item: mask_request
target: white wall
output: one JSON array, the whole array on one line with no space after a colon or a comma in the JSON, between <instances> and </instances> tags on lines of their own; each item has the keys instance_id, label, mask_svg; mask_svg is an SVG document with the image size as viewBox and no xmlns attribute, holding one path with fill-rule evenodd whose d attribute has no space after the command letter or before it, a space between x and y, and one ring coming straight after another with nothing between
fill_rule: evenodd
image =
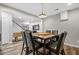
<instances>
[{"instance_id":1,"label":"white wall","mask_svg":"<svg viewBox=\"0 0 79 59\"><path fill-rule=\"evenodd\" d=\"M60 20L60 15L58 14L59 15L55 15L51 17L44 20L44 31L48 29L55 29L59 31L60 32L67 31L68 33L67 37L66 38L65 43L67 43L71 45L78 46L79 48L79 9L75 9L71 11L69 11L69 20L67 21L62 22L58 21Z\"/></svg>"},{"instance_id":2,"label":"white wall","mask_svg":"<svg viewBox=\"0 0 79 59\"><path fill-rule=\"evenodd\" d=\"M21 12L14 10L6 7L2 7L1 5L1 10L9 13L5 13L5 16L1 16L3 17L2 20L3 20L2 23L2 34L3 32L2 37L2 42L3 44L8 43L12 41L12 37L11 39L12 35L13 32L19 32L23 30L18 26L11 21L14 20L20 24L21 23L22 24L24 22L30 22L30 27L32 30L32 25L39 24L40 26L40 30L38 31L42 31L42 23L39 21L38 20L41 20L38 18L34 17L27 14L25 14ZM22 19L21 20L17 18L22 17ZM37 20L38 22L36 22ZM17 19L14 19L15 18ZM35 21L34 22L34 20L35 20ZM4 25L4 23L5 23L5 24ZM12 31L12 32L11 33L11 31Z\"/></svg>"},{"instance_id":3,"label":"white wall","mask_svg":"<svg viewBox=\"0 0 79 59\"><path fill-rule=\"evenodd\" d=\"M55 15L49 18L45 19L44 20L44 31L49 30L50 28L50 30L54 29L55 30L59 29L59 25L60 27L59 22L59 15Z\"/></svg>"},{"instance_id":4,"label":"white wall","mask_svg":"<svg viewBox=\"0 0 79 59\"><path fill-rule=\"evenodd\" d=\"M31 26L39 24L39 28L38 32L42 32L42 21L40 20L41 21L30 23L29 26L30 26L30 30L33 30L33 27Z\"/></svg>"},{"instance_id":5,"label":"white wall","mask_svg":"<svg viewBox=\"0 0 79 59\"><path fill-rule=\"evenodd\" d=\"M2 25L1 14L1 9L0 11L0 34L2 31Z\"/></svg>"},{"instance_id":6,"label":"white wall","mask_svg":"<svg viewBox=\"0 0 79 59\"><path fill-rule=\"evenodd\" d=\"M42 22L40 21L36 22L27 24L29 25L29 30L33 30L32 26L35 25L39 24L39 28L40 27L38 31L38 32L42 32ZM19 26L14 23L13 24L13 32L19 32L23 31Z\"/></svg>"},{"instance_id":7,"label":"white wall","mask_svg":"<svg viewBox=\"0 0 79 59\"><path fill-rule=\"evenodd\" d=\"M8 14L10 13L4 12L2 10L1 14L2 18L2 44L8 43L12 42L12 15Z\"/></svg>"},{"instance_id":8,"label":"white wall","mask_svg":"<svg viewBox=\"0 0 79 59\"><path fill-rule=\"evenodd\" d=\"M2 25L1 14L1 9L0 12L0 35L2 31Z\"/></svg>"},{"instance_id":9,"label":"white wall","mask_svg":"<svg viewBox=\"0 0 79 59\"><path fill-rule=\"evenodd\" d=\"M14 18L12 19L14 20L17 22L21 25L22 23L24 23L24 22L29 22L30 23L30 25L36 23L36 22L39 23L39 21L40 19L30 15L20 12L18 10L16 11L15 9L7 8L7 7L3 7L3 6L1 8L4 11L11 13ZM22 29L20 27L13 23L13 32L19 32L19 31L22 31ZM19 17L22 17L21 19ZM37 21L38 21L38 22Z\"/></svg>"}]
</instances>

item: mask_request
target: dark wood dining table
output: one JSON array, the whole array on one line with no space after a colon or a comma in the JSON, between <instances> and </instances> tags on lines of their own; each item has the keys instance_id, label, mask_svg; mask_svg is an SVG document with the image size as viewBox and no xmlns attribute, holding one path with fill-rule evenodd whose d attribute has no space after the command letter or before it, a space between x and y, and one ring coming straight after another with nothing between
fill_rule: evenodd
<instances>
[{"instance_id":1,"label":"dark wood dining table","mask_svg":"<svg viewBox=\"0 0 79 59\"><path fill-rule=\"evenodd\" d=\"M37 34L36 32L34 36L40 39L41 41L41 43L42 41L44 45L43 46L43 53L46 54L46 41L55 36L56 35L51 34L53 33L42 32L38 32Z\"/></svg>"}]
</instances>

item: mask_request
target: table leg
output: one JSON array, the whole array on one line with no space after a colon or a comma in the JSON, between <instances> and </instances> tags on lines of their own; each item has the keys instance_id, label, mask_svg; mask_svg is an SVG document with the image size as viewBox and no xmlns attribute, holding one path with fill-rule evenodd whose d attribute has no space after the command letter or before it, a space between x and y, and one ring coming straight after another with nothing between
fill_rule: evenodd
<instances>
[{"instance_id":1,"label":"table leg","mask_svg":"<svg viewBox=\"0 0 79 59\"><path fill-rule=\"evenodd\" d=\"M43 42L41 39L41 44Z\"/></svg>"}]
</instances>

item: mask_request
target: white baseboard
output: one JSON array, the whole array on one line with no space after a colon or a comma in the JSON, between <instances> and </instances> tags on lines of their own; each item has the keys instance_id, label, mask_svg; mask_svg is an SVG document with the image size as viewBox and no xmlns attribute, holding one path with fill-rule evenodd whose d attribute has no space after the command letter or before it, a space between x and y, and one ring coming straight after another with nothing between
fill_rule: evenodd
<instances>
[{"instance_id":1,"label":"white baseboard","mask_svg":"<svg viewBox=\"0 0 79 59\"><path fill-rule=\"evenodd\" d=\"M79 48L79 46L77 45L70 44L68 43L63 44L66 45L74 47Z\"/></svg>"},{"instance_id":2,"label":"white baseboard","mask_svg":"<svg viewBox=\"0 0 79 59\"><path fill-rule=\"evenodd\" d=\"M11 44L13 42L10 42L6 43L2 43L2 45L7 44Z\"/></svg>"}]
</instances>

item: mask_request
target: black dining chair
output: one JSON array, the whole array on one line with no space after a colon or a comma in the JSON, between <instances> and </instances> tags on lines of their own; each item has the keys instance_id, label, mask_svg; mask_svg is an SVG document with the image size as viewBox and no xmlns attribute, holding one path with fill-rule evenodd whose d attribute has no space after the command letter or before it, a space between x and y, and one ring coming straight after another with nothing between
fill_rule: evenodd
<instances>
[{"instance_id":1,"label":"black dining chair","mask_svg":"<svg viewBox=\"0 0 79 59\"><path fill-rule=\"evenodd\" d=\"M58 35L58 30L53 30L51 31L53 35ZM52 41L55 42L59 39L54 38L54 40L52 37Z\"/></svg>"},{"instance_id":2,"label":"black dining chair","mask_svg":"<svg viewBox=\"0 0 79 59\"><path fill-rule=\"evenodd\" d=\"M52 34L57 35L58 34L58 30L51 30Z\"/></svg>"},{"instance_id":3,"label":"black dining chair","mask_svg":"<svg viewBox=\"0 0 79 59\"><path fill-rule=\"evenodd\" d=\"M27 55L33 52L33 55L37 54L37 49L39 49L41 47L40 44L39 44L33 40L38 38L33 37L31 32L29 31L24 31L23 33L22 31L23 43L21 54L22 54L24 50L26 55Z\"/></svg>"},{"instance_id":4,"label":"black dining chair","mask_svg":"<svg viewBox=\"0 0 79 59\"><path fill-rule=\"evenodd\" d=\"M64 43L67 33L68 32L63 32L65 33L61 33L59 36L59 38L57 42L53 44L48 46L47 48L50 50L49 53L50 54L54 54L59 55L60 54L65 55L64 47Z\"/></svg>"},{"instance_id":5,"label":"black dining chair","mask_svg":"<svg viewBox=\"0 0 79 59\"><path fill-rule=\"evenodd\" d=\"M58 35L58 30L46 30L47 33L52 33L54 35ZM50 42L51 41L56 42L58 40L55 38L51 38Z\"/></svg>"},{"instance_id":6,"label":"black dining chair","mask_svg":"<svg viewBox=\"0 0 79 59\"><path fill-rule=\"evenodd\" d=\"M27 41L26 35L24 31L20 32L22 33L23 44L21 54L22 56L23 52L23 51L27 52L24 54L29 54L29 49Z\"/></svg>"},{"instance_id":7,"label":"black dining chair","mask_svg":"<svg viewBox=\"0 0 79 59\"><path fill-rule=\"evenodd\" d=\"M46 30L47 33L51 33L51 30Z\"/></svg>"},{"instance_id":8,"label":"black dining chair","mask_svg":"<svg viewBox=\"0 0 79 59\"><path fill-rule=\"evenodd\" d=\"M57 42L59 37L58 32L58 30L51 30L51 33L54 35L51 39L50 37L50 42L49 40L48 45L53 44L51 43L56 43Z\"/></svg>"},{"instance_id":9,"label":"black dining chair","mask_svg":"<svg viewBox=\"0 0 79 59\"><path fill-rule=\"evenodd\" d=\"M34 29L33 33L37 33L36 29L35 31Z\"/></svg>"}]
</instances>

